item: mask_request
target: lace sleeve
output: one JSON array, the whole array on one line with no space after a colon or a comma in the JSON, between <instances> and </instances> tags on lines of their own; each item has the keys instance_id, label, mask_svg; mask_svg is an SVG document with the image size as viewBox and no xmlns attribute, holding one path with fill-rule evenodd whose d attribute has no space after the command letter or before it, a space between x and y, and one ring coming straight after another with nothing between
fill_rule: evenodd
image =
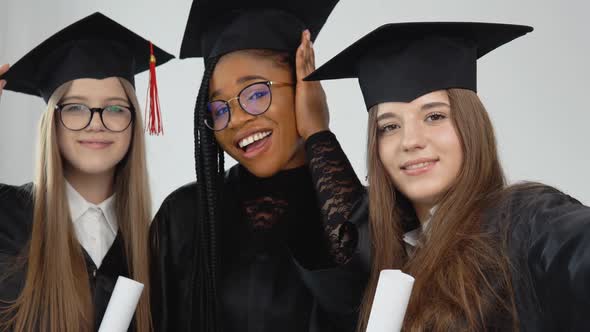
<instances>
[{"instance_id":1,"label":"lace sleeve","mask_svg":"<svg viewBox=\"0 0 590 332\"><path fill-rule=\"evenodd\" d=\"M358 233L357 228L350 220L355 208L362 199L365 190L335 136L331 131L324 131L312 135L306 142L306 152L312 177L321 209L324 226L329 243L330 253L333 263L340 265L347 263L353 255L356 249L358 240Z\"/></svg>"}]
</instances>

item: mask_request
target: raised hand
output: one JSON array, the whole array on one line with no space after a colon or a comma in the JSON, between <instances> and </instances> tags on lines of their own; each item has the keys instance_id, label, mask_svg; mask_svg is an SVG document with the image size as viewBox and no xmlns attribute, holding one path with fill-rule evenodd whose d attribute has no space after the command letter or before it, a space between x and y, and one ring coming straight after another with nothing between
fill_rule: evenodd
<instances>
[{"instance_id":1,"label":"raised hand","mask_svg":"<svg viewBox=\"0 0 590 332\"><path fill-rule=\"evenodd\" d=\"M306 29L302 34L301 43L297 50L296 57L296 74L297 78L296 91L296 101L295 99L297 128L300 136L305 139L318 132L329 129L329 112L325 92L319 82L307 82L302 80L315 70L315 55L312 44L310 32Z\"/></svg>"}]
</instances>

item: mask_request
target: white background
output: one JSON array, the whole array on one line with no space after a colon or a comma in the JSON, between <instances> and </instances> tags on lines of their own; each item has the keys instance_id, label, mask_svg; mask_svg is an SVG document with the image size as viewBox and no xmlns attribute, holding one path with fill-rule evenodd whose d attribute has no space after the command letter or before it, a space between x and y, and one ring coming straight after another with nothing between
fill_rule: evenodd
<instances>
[{"instance_id":1,"label":"white background","mask_svg":"<svg viewBox=\"0 0 590 332\"><path fill-rule=\"evenodd\" d=\"M590 109L588 99L590 88L590 20L586 17L590 12L590 2L583 0L494 0L420 0L408 1L386 0L341 0L315 44L318 65L322 64L354 41L384 23L411 21L481 21L533 25L536 31L485 56L478 64L478 90L495 124L502 162L511 181L526 180L540 181L557 187L585 203L590 205ZM191 0L103 0L99 2L76 0L0 0L0 63L13 63L32 48L58 30L87 15L99 10L173 54L178 54ZM167 194L179 186L194 180L193 141L193 110L203 66L201 59L177 60L158 68L160 96L165 124L165 136L148 138L148 163L153 200L155 210ZM41 99L5 91L0 102L0 183L21 184L32 180L37 123L45 105ZM365 178L366 111L356 79L324 82L331 111L331 129L335 132L361 178ZM136 80L139 99L144 101L148 75L142 74Z\"/></svg>"}]
</instances>

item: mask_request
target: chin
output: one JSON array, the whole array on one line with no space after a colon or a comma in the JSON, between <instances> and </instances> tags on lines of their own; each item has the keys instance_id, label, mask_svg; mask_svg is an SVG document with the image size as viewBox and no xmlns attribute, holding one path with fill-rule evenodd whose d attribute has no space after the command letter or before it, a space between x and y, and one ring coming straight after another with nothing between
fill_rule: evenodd
<instances>
[{"instance_id":1,"label":"chin","mask_svg":"<svg viewBox=\"0 0 590 332\"><path fill-rule=\"evenodd\" d=\"M443 187L439 186L432 186L416 184L412 186L407 186L400 191L413 203L436 204L439 198L443 195L444 191Z\"/></svg>"},{"instance_id":2,"label":"chin","mask_svg":"<svg viewBox=\"0 0 590 332\"><path fill-rule=\"evenodd\" d=\"M98 175L107 173L111 171L116 167L116 163L111 162L107 162L103 159L99 160L91 160L85 159L87 160L76 162L70 163L76 171L83 174L92 175Z\"/></svg>"},{"instance_id":3,"label":"chin","mask_svg":"<svg viewBox=\"0 0 590 332\"><path fill-rule=\"evenodd\" d=\"M281 169L278 167L274 167L267 165L262 165L265 161L260 161L260 162L248 165L246 164L242 164L248 171L257 177L262 178L266 178L271 177L278 173Z\"/></svg>"}]
</instances>

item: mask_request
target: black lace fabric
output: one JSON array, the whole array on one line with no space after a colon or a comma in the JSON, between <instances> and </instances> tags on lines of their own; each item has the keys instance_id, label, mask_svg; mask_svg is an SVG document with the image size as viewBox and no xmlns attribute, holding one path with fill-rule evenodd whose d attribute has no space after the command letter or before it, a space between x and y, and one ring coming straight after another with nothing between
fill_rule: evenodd
<instances>
[{"instance_id":1,"label":"black lace fabric","mask_svg":"<svg viewBox=\"0 0 590 332\"><path fill-rule=\"evenodd\" d=\"M263 196L258 198L247 200L243 202L244 216L251 225L252 228L256 230L269 230L276 226L284 216L289 204L285 199L281 199L269 196Z\"/></svg>"},{"instance_id":2,"label":"black lace fabric","mask_svg":"<svg viewBox=\"0 0 590 332\"><path fill-rule=\"evenodd\" d=\"M309 166L281 172L273 177L264 179L255 177L244 170L241 183L240 206L242 215L245 220L244 226L250 230L254 247L266 248L283 240L287 240L295 254L311 266L320 267L331 267L345 264L353 255L356 249L358 236L356 226L349 220L358 201L362 199L364 189L334 135L330 132L326 131L314 135L307 140L305 147Z\"/></svg>"},{"instance_id":3,"label":"black lace fabric","mask_svg":"<svg viewBox=\"0 0 590 332\"><path fill-rule=\"evenodd\" d=\"M361 199L365 190L335 136L332 132L324 131L311 136L306 143L306 151L312 178L320 205L324 227L329 243L330 256L335 264L340 265L346 264L355 252L358 240L358 234L356 226L350 220L355 208Z\"/></svg>"}]
</instances>

